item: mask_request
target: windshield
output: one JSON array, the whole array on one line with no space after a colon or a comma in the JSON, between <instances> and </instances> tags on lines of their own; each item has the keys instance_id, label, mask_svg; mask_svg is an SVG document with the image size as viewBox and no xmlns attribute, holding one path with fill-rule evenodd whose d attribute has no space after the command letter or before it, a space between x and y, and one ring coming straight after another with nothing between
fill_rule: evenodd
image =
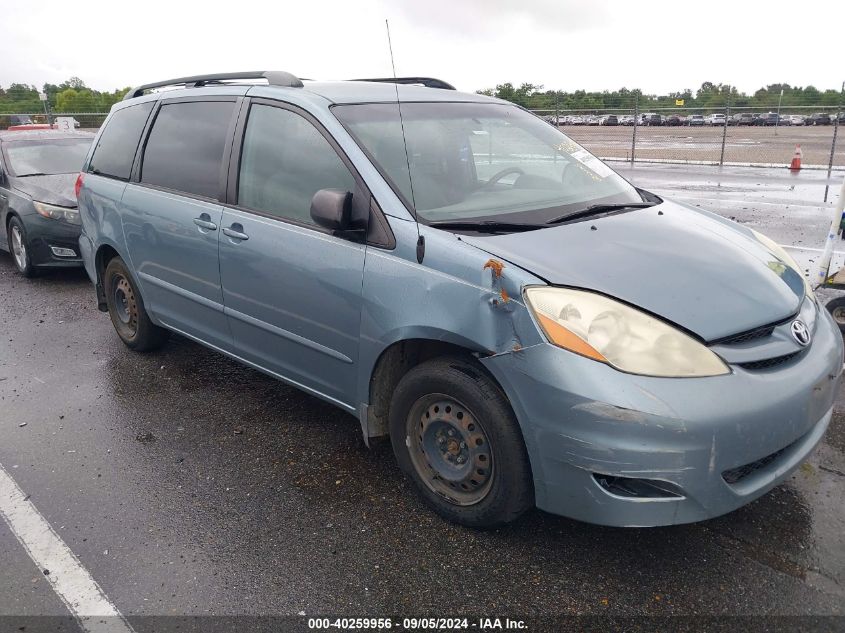
<instances>
[{"instance_id":1,"label":"windshield","mask_svg":"<svg viewBox=\"0 0 845 633\"><path fill-rule=\"evenodd\" d=\"M572 140L540 119L514 106L494 104L437 102L433 103L402 103L401 111L407 145L407 156L396 103L334 106L333 111L409 207L415 210L420 218L429 221L486 220L543 223L572 211L582 210L593 204L618 204L642 202L642 198L630 184Z\"/></svg>"},{"instance_id":2,"label":"windshield","mask_svg":"<svg viewBox=\"0 0 845 633\"><path fill-rule=\"evenodd\" d=\"M73 173L81 170L92 139L87 137L65 139L46 139L6 142L5 151L12 174L19 177L38 174L48 174L46 175Z\"/></svg>"}]
</instances>

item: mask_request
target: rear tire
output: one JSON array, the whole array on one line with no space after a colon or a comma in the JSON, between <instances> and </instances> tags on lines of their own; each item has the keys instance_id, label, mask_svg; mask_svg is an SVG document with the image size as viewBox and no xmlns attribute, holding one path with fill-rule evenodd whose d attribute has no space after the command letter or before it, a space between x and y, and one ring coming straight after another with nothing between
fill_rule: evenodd
<instances>
[{"instance_id":1,"label":"rear tire","mask_svg":"<svg viewBox=\"0 0 845 633\"><path fill-rule=\"evenodd\" d=\"M103 282L109 314L117 334L129 348L139 352L151 351L159 348L169 339L169 331L153 324L146 312L140 293L121 258L116 257L110 260L105 270Z\"/></svg>"},{"instance_id":2,"label":"rear tire","mask_svg":"<svg viewBox=\"0 0 845 633\"><path fill-rule=\"evenodd\" d=\"M470 527L489 528L512 522L534 505L533 483L527 454L518 422L503 392L476 364L461 358L441 358L428 361L410 370L400 381L392 397L389 414L391 442L400 467L414 483L427 504L447 520Z\"/></svg>"},{"instance_id":3,"label":"rear tire","mask_svg":"<svg viewBox=\"0 0 845 633\"><path fill-rule=\"evenodd\" d=\"M33 266L30 255L30 249L25 228L21 220L14 215L9 221L7 228L7 236L9 251L12 256L13 261L19 273L25 277L30 278L36 277L37 269Z\"/></svg>"}]
</instances>

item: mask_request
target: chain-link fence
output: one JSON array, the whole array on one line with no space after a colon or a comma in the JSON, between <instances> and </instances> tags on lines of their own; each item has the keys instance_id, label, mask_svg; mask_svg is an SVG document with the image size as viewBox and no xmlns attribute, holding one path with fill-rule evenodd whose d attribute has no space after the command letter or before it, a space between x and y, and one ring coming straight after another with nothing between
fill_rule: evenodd
<instances>
[{"instance_id":1,"label":"chain-link fence","mask_svg":"<svg viewBox=\"0 0 845 633\"><path fill-rule=\"evenodd\" d=\"M628 161L684 163L718 165L786 166L790 164L798 145L802 149L802 167L845 169L845 140L839 138L839 126L845 123L845 111L837 107L794 106L779 112L745 108L725 108L720 110L684 108L655 108L645 112L637 108L573 110L533 110L537 114L603 159ZM49 124L45 113L21 113L17 114L0 114L0 130L18 126L30 127ZM71 113L51 113L49 122L54 124L58 117L72 117L78 130L97 130L108 113Z\"/></svg>"},{"instance_id":2,"label":"chain-link fence","mask_svg":"<svg viewBox=\"0 0 845 633\"><path fill-rule=\"evenodd\" d=\"M56 122L59 117L64 117L74 119L74 127L79 130L96 131L103 123L109 113L81 113L77 112L59 113L51 112L49 116L42 113L22 113L0 114L0 130L13 129L37 129L41 128L48 129L48 125L56 126Z\"/></svg>"},{"instance_id":3,"label":"chain-link fence","mask_svg":"<svg viewBox=\"0 0 845 633\"><path fill-rule=\"evenodd\" d=\"M759 109L726 107L721 110L684 108L656 108L645 112L635 108L576 110L533 110L537 114L603 159L613 160L721 165L782 166L790 164L798 145L801 149L803 167L820 168L845 168L845 143L839 136L839 125L845 123L845 111L837 107L794 106L780 111L763 111Z\"/></svg>"}]
</instances>

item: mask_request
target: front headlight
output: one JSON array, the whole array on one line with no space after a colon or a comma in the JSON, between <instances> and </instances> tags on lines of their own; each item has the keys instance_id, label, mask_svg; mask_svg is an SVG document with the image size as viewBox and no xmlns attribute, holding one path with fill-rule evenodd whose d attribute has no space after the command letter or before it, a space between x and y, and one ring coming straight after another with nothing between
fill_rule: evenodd
<instances>
[{"instance_id":1,"label":"front headlight","mask_svg":"<svg viewBox=\"0 0 845 633\"><path fill-rule=\"evenodd\" d=\"M768 237L752 229L750 229L757 240L772 252L775 256L801 276L804 283L806 295L815 301L814 293L809 281L795 260L785 249Z\"/></svg>"},{"instance_id":2,"label":"front headlight","mask_svg":"<svg viewBox=\"0 0 845 633\"><path fill-rule=\"evenodd\" d=\"M727 374L730 370L716 354L693 338L664 322L626 305L595 293L564 288L548 287L530 287L525 290L526 303L535 315L545 335L552 344L595 360L606 363L622 371L641 375L663 377L701 377Z\"/></svg>"},{"instance_id":3,"label":"front headlight","mask_svg":"<svg viewBox=\"0 0 845 633\"><path fill-rule=\"evenodd\" d=\"M78 209L74 208L70 208L47 204L42 202L33 201L34 208L40 215L46 218L58 220L62 220L70 224L80 225L80 218Z\"/></svg>"}]
</instances>

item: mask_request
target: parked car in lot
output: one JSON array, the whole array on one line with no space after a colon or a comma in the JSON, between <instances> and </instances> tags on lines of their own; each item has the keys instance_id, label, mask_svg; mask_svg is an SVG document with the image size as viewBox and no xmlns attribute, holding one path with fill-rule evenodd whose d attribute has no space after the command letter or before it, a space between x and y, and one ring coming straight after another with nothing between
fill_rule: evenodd
<instances>
[{"instance_id":1,"label":"parked car in lot","mask_svg":"<svg viewBox=\"0 0 845 633\"><path fill-rule=\"evenodd\" d=\"M568 124L571 125L577 125L575 126L584 125L585 123L584 119L582 116L576 115L572 115L574 116L569 117Z\"/></svg>"},{"instance_id":2,"label":"parked car in lot","mask_svg":"<svg viewBox=\"0 0 845 633\"><path fill-rule=\"evenodd\" d=\"M715 114L711 114L708 118L708 124L711 126L721 126L725 125L726 121L725 115L721 113L717 113Z\"/></svg>"},{"instance_id":3,"label":"parked car in lot","mask_svg":"<svg viewBox=\"0 0 845 633\"><path fill-rule=\"evenodd\" d=\"M43 268L54 267L79 266L81 262L78 250L80 226L74 189L74 183L93 139L93 135L85 133L68 133L47 130L43 131L0 131L0 249L10 252L15 266L21 274L30 278Z\"/></svg>"},{"instance_id":4,"label":"parked car in lot","mask_svg":"<svg viewBox=\"0 0 845 633\"><path fill-rule=\"evenodd\" d=\"M805 117L801 115L790 115L788 118L790 122L790 125L795 126L801 126L805 125Z\"/></svg>"},{"instance_id":5,"label":"parked car in lot","mask_svg":"<svg viewBox=\"0 0 845 633\"><path fill-rule=\"evenodd\" d=\"M610 114L608 115L603 115L600 119L599 124L603 126L615 126L619 124L618 119L616 115Z\"/></svg>"},{"instance_id":6,"label":"parked car in lot","mask_svg":"<svg viewBox=\"0 0 845 633\"><path fill-rule=\"evenodd\" d=\"M561 132L508 102L476 94L375 81L304 82L286 72L192 77L140 86L112 109L78 178L78 197L83 229L79 242L100 310L108 311L118 336L130 348L142 352L162 346L171 330L313 394L358 417L365 438L389 435L398 463L430 506L453 522L484 527L511 521L533 505L577 519L623 527L694 522L741 507L786 479L818 444L829 423L842 372L843 340L828 311L820 309L797 264L780 246L749 228L636 188ZM270 85L237 84L263 75Z\"/></svg>"},{"instance_id":7,"label":"parked car in lot","mask_svg":"<svg viewBox=\"0 0 845 633\"><path fill-rule=\"evenodd\" d=\"M623 115L619 120L619 124L625 126L634 126L634 116L630 115Z\"/></svg>"},{"instance_id":8,"label":"parked car in lot","mask_svg":"<svg viewBox=\"0 0 845 633\"><path fill-rule=\"evenodd\" d=\"M665 119L663 125L668 126L678 126L682 125L682 121L680 115L668 115Z\"/></svg>"},{"instance_id":9,"label":"parked car in lot","mask_svg":"<svg viewBox=\"0 0 845 633\"><path fill-rule=\"evenodd\" d=\"M586 117L586 124L590 126L598 126L600 123L599 117L595 115L591 115Z\"/></svg>"},{"instance_id":10,"label":"parked car in lot","mask_svg":"<svg viewBox=\"0 0 845 633\"><path fill-rule=\"evenodd\" d=\"M761 126L774 126L777 124L782 124L782 121L779 121L777 113L772 112L768 112L759 114L755 122L756 125Z\"/></svg>"},{"instance_id":11,"label":"parked car in lot","mask_svg":"<svg viewBox=\"0 0 845 633\"><path fill-rule=\"evenodd\" d=\"M827 113L815 113L809 117L806 121L806 125L831 125L832 121L831 116Z\"/></svg>"},{"instance_id":12,"label":"parked car in lot","mask_svg":"<svg viewBox=\"0 0 845 633\"><path fill-rule=\"evenodd\" d=\"M659 126L663 125L663 119L662 115L654 113L642 113L641 116L640 125L651 126Z\"/></svg>"},{"instance_id":13,"label":"parked car in lot","mask_svg":"<svg viewBox=\"0 0 845 633\"><path fill-rule=\"evenodd\" d=\"M705 119L703 115L699 114L693 114L688 117L687 124L689 126L705 126Z\"/></svg>"},{"instance_id":14,"label":"parked car in lot","mask_svg":"<svg viewBox=\"0 0 845 633\"><path fill-rule=\"evenodd\" d=\"M747 112L738 113L733 116L733 121L735 125L740 126L751 126L754 122L754 118L752 113Z\"/></svg>"}]
</instances>

